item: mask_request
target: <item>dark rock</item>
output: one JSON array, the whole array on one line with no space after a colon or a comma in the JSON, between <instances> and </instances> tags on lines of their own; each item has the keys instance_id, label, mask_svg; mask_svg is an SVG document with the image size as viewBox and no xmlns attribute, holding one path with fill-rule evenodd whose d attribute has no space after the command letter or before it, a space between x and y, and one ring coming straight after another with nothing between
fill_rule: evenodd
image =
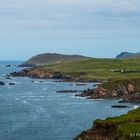
<instances>
[{"instance_id":1,"label":"dark rock","mask_svg":"<svg viewBox=\"0 0 140 140\"><path fill-rule=\"evenodd\" d=\"M65 77L62 73L58 72L55 72L52 77L52 79L63 79Z\"/></svg>"},{"instance_id":2,"label":"dark rock","mask_svg":"<svg viewBox=\"0 0 140 140\"><path fill-rule=\"evenodd\" d=\"M74 93L78 92L82 92L84 91L72 90L63 90L59 91L55 91L58 93Z\"/></svg>"},{"instance_id":3,"label":"dark rock","mask_svg":"<svg viewBox=\"0 0 140 140\"><path fill-rule=\"evenodd\" d=\"M75 138L73 139L76 140L118 140L116 139L115 139L118 128L118 126L117 125L113 123L103 122L99 123L95 122L93 127L90 129L86 131L84 131L79 135Z\"/></svg>"},{"instance_id":4,"label":"dark rock","mask_svg":"<svg viewBox=\"0 0 140 140\"><path fill-rule=\"evenodd\" d=\"M112 108L130 108L130 106L120 105L113 105Z\"/></svg>"},{"instance_id":5,"label":"dark rock","mask_svg":"<svg viewBox=\"0 0 140 140\"><path fill-rule=\"evenodd\" d=\"M4 67L11 67L11 65L9 64Z\"/></svg>"},{"instance_id":6,"label":"dark rock","mask_svg":"<svg viewBox=\"0 0 140 140\"><path fill-rule=\"evenodd\" d=\"M136 86L133 84L128 82L128 83L124 85L125 84L118 83L114 89L107 89L102 87L102 85L99 85L97 88L84 90L84 92L79 95L75 95L77 96L84 97L88 97L88 99L92 99L105 98L105 99L110 98L122 98L121 102L120 100L119 103L134 102L140 103L140 92L136 91Z\"/></svg>"},{"instance_id":7,"label":"dark rock","mask_svg":"<svg viewBox=\"0 0 140 140\"><path fill-rule=\"evenodd\" d=\"M82 84L79 83L75 85L78 86L83 86L88 84L85 83L80 83Z\"/></svg>"},{"instance_id":8,"label":"dark rock","mask_svg":"<svg viewBox=\"0 0 140 140\"><path fill-rule=\"evenodd\" d=\"M5 79L10 80L13 78L7 77L5 77Z\"/></svg>"},{"instance_id":9,"label":"dark rock","mask_svg":"<svg viewBox=\"0 0 140 140\"><path fill-rule=\"evenodd\" d=\"M0 82L0 86L5 85L5 83L1 81Z\"/></svg>"},{"instance_id":10,"label":"dark rock","mask_svg":"<svg viewBox=\"0 0 140 140\"><path fill-rule=\"evenodd\" d=\"M9 85L15 85L15 83L9 83Z\"/></svg>"},{"instance_id":11,"label":"dark rock","mask_svg":"<svg viewBox=\"0 0 140 140\"><path fill-rule=\"evenodd\" d=\"M110 90L112 91L106 89L102 87L97 87L99 88L91 89L84 90L84 92L79 95L77 95L75 96L88 97L90 99L105 98L117 98L118 96L118 95L114 90Z\"/></svg>"}]
</instances>

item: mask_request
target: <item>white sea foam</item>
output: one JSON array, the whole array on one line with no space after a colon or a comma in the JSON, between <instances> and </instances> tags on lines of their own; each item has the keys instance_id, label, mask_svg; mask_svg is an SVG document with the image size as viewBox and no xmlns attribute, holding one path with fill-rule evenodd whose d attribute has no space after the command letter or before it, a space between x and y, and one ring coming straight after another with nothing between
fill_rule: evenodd
<instances>
[{"instance_id":1,"label":"white sea foam","mask_svg":"<svg viewBox=\"0 0 140 140\"><path fill-rule=\"evenodd\" d=\"M15 100L21 100L19 98L15 98Z\"/></svg>"},{"instance_id":2,"label":"white sea foam","mask_svg":"<svg viewBox=\"0 0 140 140\"><path fill-rule=\"evenodd\" d=\"M139 106L135 106L132 108L136 109L140 107Z\"/></svg>"},{"instance_id":3,"label":"white sea foam","mask_svg":"<svg viewBox=\"0 0 140 140\"><path fill-rule=\"evenodd\" d=\"M45 92L46 90L46 88L44 88L43 87L42 92Z\"/></svg>"},{"instance_id":4,"label":"white sea foam","mask_svg":"<svg viewBox=\"0 0 140 140\"><path fill-rule=\"evenodd\" d=\"M21 101L24 103L22 104L27 104L29 103L25 100Z\"/></svg>"}]
</instances>

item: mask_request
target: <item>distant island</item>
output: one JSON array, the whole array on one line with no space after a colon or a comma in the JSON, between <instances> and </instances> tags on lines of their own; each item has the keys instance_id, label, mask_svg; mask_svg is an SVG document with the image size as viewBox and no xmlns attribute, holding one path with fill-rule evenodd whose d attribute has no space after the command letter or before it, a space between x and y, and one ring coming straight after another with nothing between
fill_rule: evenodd
<instances>
[{"instance_id":1,"label":"distant island","mask_svg":"<svg viewBox=\"0 0 140 140\"><path fill-rule=\"evenodd\" d=\"M133 58L140 57L140 52L136 53L123 52L121 53L120 54L115 57L117 58Z\"/></svg>"},{"instance_id":2,"label":"distant island","mask_svg":"<svg viewBox=\"0 0 140 140\"><path fill-rule=\"evenodd\" d=\"M134 54L132 53L122 53L115 58L94 58L86 57L78 55L69 55L51 54L47 54L39 55L34 57L19 66L35 66L30 68L27 68L19 72L14 72L9 75L16 77L16 76L23 77L25 76L33 78L46 79L58 79L63 81L82 82L96 82L100 83L96 88L84 90L81 94L75 96L87 97L89 99L101 99L99 98L111 99L115 98L117 99L121 99L120 103L124 103L128 102L135 103L140 103L140 60L139 53ZM80 134L75 140L101 140L104 138L111 140L113 136L119 138L128 139L129 136L128 133L130 129L135 134L140 127L139 119L140 121L140 109L130 112L126 115L121 117L112 118L102 121L101 120L95 121L93 128ZM126 120L126 121L122 123L122 120ZM108 133L102 133L106 131ZM101 129L101 132L98 130Z\"/></svg>"}]
</instances>

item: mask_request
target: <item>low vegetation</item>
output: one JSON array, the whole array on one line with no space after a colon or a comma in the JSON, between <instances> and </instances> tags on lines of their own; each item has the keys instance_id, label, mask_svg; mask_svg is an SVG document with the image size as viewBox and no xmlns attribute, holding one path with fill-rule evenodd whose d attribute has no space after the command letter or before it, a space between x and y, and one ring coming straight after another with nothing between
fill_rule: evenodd
<instances>
[{"instance_id":1,"label":"low vegetation","mask_svg":"<svg viewBox=\"0 0 140 140\"><path fill-rule=\"evenodd\" d=\"M115 80L131 79L140 78L140 73L138 72L133 72L133 70L135 70L139 71L140 69L140 58L134 58L136 59L130 58L128 59L92 59L80 61L74 62L64 63L56 64L44 65L43 67L47 69L52 69L56 71L62 72L66 74L77 76L80 76L88 80L108 80L108 79L117 81ZM132 72L127 73L123 73L119 71L118 72L114 72L114 70L124 70L128 69Z\"/></svg>"}]
</instances>

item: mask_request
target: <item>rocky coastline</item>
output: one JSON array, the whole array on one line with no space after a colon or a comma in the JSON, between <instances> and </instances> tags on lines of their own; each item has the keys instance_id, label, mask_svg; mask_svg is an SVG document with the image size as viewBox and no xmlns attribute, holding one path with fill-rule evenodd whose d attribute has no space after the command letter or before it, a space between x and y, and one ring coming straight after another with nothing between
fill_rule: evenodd
<instances>
[{"instance_id":1,"label":"rocky coastline","mask_svg":"<svg viewBox=\"0 0 140 140\"><path fill-rule=\"evenodd\" d=\"M81 95L75 95L78 96L83 97L87 97L89 99L95 99L102 98L106 99L113 98L121 98L122 100L118 102L120 103L133 102L140 103L140 92L135 83L132 83L128 81L126 81L126 84L120 83L119 82L115 85L113 89L108 89L103 86L105 85L100 85L96 88L95 89L91 89L83 90L85 91L80 94ZM107 84L111 84L113 83L109 83Z\"/></svg>"},{"instance_id":2,"label":"rocky coastline","mask_svg":"<svg viewBox=\"0 0 140 140\"><path fill-rule=\"evenodd\" d=\"M140 113L139 115L140 108L134 110L133 111L129 111L128 114L123 115L116 117L108 118L104 120L98 120L94 121L92 128L86 131L84 131L79 135L73 140L135 140L139 140L140 136L139 132L140 128Z\"/></svg>"},{"instance_id":3,"label":"rocky coastline","mask_svg":"<svg viewBox=\"0 0 140 140\"><path fill-rule=\"evenodd\" d=\"M39 79L51 79L60 80L66 82L83 82L84 83L83 84L77 84L77 86L81 86L86 84L84 84L86 82L101 82L101 80L87 80L81 77L84 74L82 73L77 76L70 75L62 73L63 72L59 72L52 70L46 69L39 66L38 67L28 68L22 70L18 72L13 72L8 75L8 76L17 77L27 77Z\"/></svg>"},{"instance_id":4,"label":"rocky coastline","mask_svg":"<svg viewBox=\"0 0 140 140\"><path fill-rule=\"evenodd\" d=\"M98 99L102 98L106 99L115 98L121 98L122 100L118 102L122 103L131 102L135 102L140 103L140 86L139 84L140 80L138 79L132 79L130 80L123 80L115 82L110 81L105 83L100 84L93 88L94 89L89 89L85 90L80 94L74 96L86 97L88 99ZM84 82L97 82L101 82L101 80L88 80L81 78L81 75L75 76L71 75L67 75L61 72L59 72L43 68L44 67L32 67L34 68L30 68L24 69L18 72L14 72L7 76L20 77L27 77L41 79L54 79L63 81L68 82L83 82L80 86L84 85L85 85ZM79 85L77 83L78 87Z\"/></svg>"},{"instance_id":5,"label":"rocky coastline","mask_svg":"<svg viewBox=\"0 0 140 140\"><path fill-rule=\"evenodd\" d=\"M140 87L139 82L140 84L140 79L130 79L132 80L127 80L113 81L109 81L98 85L92 89L89 89L85 90L80 94L74 95L76 96L85 97L88 99L98 99L102 98L107 99L114 99L112 98L122 99L118 102L123 103L129 102L136 103L140 103ZM95 121L93 126L92 128L88 130L83 132L74 139L75 140L105 140L103 139L112 140L119 139L121 136L118 134L119 128L121 124L115 122L111 122L104 120L100 121ZM35 67L33 68L28 68L18 72L14 72L9 75L9 76L18 77L27 77L41 79L57 79L62 81L83 82L102 82L99 80L93 80L91 81L83 79L80 75L77 76L67 75L61 72L58 72L40 67ZM79 92L77 91L64 90L62 91L57 91L58 93L75 92ZM117 108L128 107L119 105L121 106L115 105L111 107ZM81 86L83 85L79 85L77 86Z\"/></svg>"}]
</instances>

